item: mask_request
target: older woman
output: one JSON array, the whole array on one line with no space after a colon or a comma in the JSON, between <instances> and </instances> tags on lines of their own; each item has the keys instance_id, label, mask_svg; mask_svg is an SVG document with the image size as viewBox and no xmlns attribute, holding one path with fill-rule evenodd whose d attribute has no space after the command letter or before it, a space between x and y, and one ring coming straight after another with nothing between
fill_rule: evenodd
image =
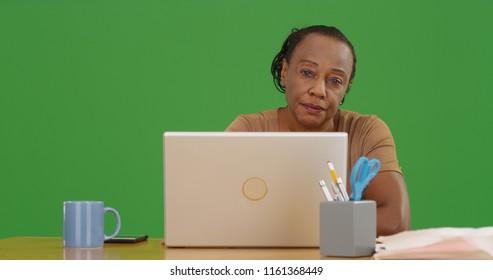
<instances>
[{"instance_id":1,"label":"older woman","mask_svg":"<svg viewBox=\"0 0 493 280\"><path fill-rule=\"evenodd\" d=\"M285 94L287 103L285 107L268 110L257 114L239 115L225 131L250 131L273 132L277 131L298 132L348 132L349 146L348 170L349 172L360 156L378 159L381 163L380 170L370 183L364 195L365 199L377 201L377 235L393 234L410 228L410 214L408 194L404 178L398 164L394 141L388 126L380 119L374 115L365 115L345 110L339 108L351 86L356 70L356 58L353 46L343 33L334 27L322 26L311 26L299 30L294 29L285 41L280 51L274 59L271 70L276 87Z\"/></svg>"}]
</instances>

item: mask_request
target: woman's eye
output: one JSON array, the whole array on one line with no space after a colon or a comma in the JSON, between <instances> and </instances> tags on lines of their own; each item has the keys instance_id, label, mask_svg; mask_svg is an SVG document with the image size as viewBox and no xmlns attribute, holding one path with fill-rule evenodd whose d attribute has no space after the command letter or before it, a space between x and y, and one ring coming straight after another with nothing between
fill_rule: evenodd
<instances>
[{"instance_id":1,"label":"woman's eye","mask_svg":"<svg viewBox=\"0 0 493 280\"><path fill-rule=\"evenodd\" d=\"M333 85L342 85L343 83L341 79L339 78L330 78L329 81L330 84Z\"/></svg>"},{"instance_id":2,"label":"woman's eye","mask_svg":"<svg viewBox=\"0 0 493 280\"><path fill-rule=\"evenodd\" d=\"M314 76L314 75L313 71L306 69L302 69L301 71L300 69L300 73L304 76L310 77Z\"/></svg>"}]
</instances>

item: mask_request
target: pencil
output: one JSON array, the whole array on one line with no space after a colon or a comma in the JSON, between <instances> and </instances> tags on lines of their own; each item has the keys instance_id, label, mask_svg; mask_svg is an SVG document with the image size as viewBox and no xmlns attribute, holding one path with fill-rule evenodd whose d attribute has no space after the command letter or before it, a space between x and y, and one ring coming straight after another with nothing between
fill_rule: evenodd
<instances>
[{"instance_id":1,"label":"pencil","mask_svg":"<svg viewBox=\"0 0 493 280\"><path fill-rule=\"evenodd\" d=\"M333 163L331 161L327 161L328 166L332 177L335 184L337 185L337 177L334 167Z\"/></svg>"}]
</instances>

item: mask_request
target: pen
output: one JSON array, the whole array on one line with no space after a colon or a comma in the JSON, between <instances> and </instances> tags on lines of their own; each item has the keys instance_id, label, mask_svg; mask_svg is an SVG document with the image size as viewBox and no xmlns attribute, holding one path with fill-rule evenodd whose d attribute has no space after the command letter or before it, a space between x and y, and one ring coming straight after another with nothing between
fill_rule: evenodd
<instances>
[{"instance_id":1,"label":"pen","mask_svg":"<svg viewBox=\"0 0 493 280\"><path fill-rule=\"evenodd\" d=\"M325 196L328 202L329 201L333 201L333 199L328 189L327 188L327 187L324 180L321 180L320 179L319 184L322 189Z\"/></svg>"},{"instance_id":2,"label":"pen","mask_svg":"<svg viewBox=\"0 0 493 280\"><path fill-rule=\"evenodd\" d=\"M337 182L343 197L345 201L349 201L349 196L346 189L344 184L341 178L337 178Z\"/></svg>"},{"instance_id":3,"label":"pen","mask_svg":"<svg viewBox=\"0 0 493 280\"><path fill-rule=\"evenodd\" d=\"M334 182L331 182L332 187L335 194L335 200L338 201L345 201L345 200L339 189Z\"/></svg>"}]
</instances>

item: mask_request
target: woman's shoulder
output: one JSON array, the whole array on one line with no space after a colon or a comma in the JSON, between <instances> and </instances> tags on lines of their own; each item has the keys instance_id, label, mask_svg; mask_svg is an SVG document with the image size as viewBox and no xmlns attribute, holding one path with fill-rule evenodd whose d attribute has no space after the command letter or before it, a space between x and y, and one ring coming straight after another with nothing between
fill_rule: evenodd
<instances>
[{"instance_id":1,"label":"woman's shoulder","mask_svg":"<svg viewBox=\"0 0 493 280\"><path fill-rule=\"evenodd\" d=\"M225 131L254 131L252 132L278 131L278 108L264 111L260 113L250 114L243 114L238 116L228 127Z\"/></svg>"},{"instance_id":2,"label":"woman's shoulder","mask_svg":"<svg viewBox=\"0 0 493 280\"><path fill-rule=\"evenodd\" d=\"M357 120L359 121L371 118L378 118L376 115L372 114L364 114L352 111L340 109L340 118L344 120Z\"/></svg>"},{"instance_id":3,"label":"woman's shoulder","mask_svg":"<svg viewBox=\"0 0 493 280\"><path fill-rule=\"evenodd\" d=\"M248 119L262 121L267 121L278 120L278 108L274 109L272 109L266 110L262 112L253 114L249 114L239 115Z\"/></svg>"},{"instance_id":4,"label":"woman's shoulder","mask_svg":"<svg viewBox=\"0 0 493 280\"><path fill-rule=\"evenodd\" d=\"M364 114L352 111L344 110L340 110L340 114L338 124L338 131L344 131L348 132L350 130L357 129L361 129L367 127L382 126L386 126L385 122L377 116L373 114Z\"/></svg>"},{"instance_id":5,"label":"woman's shoulder","mask_svg":"<svg viewBox=\"0 0 493 280\"><path fill-rule=\"evenodd\" d=\"M363 155L369 158L376 158L380 160L381 164L380 171L395 171L401 173L397 160L395 144L391 131L385 122L376 115L369 115L348 111L341 110L340 113L338 131L348 133L348 138L350 153L350 166L353 166L356 161Z\"/></svg>"}]
</instances>

